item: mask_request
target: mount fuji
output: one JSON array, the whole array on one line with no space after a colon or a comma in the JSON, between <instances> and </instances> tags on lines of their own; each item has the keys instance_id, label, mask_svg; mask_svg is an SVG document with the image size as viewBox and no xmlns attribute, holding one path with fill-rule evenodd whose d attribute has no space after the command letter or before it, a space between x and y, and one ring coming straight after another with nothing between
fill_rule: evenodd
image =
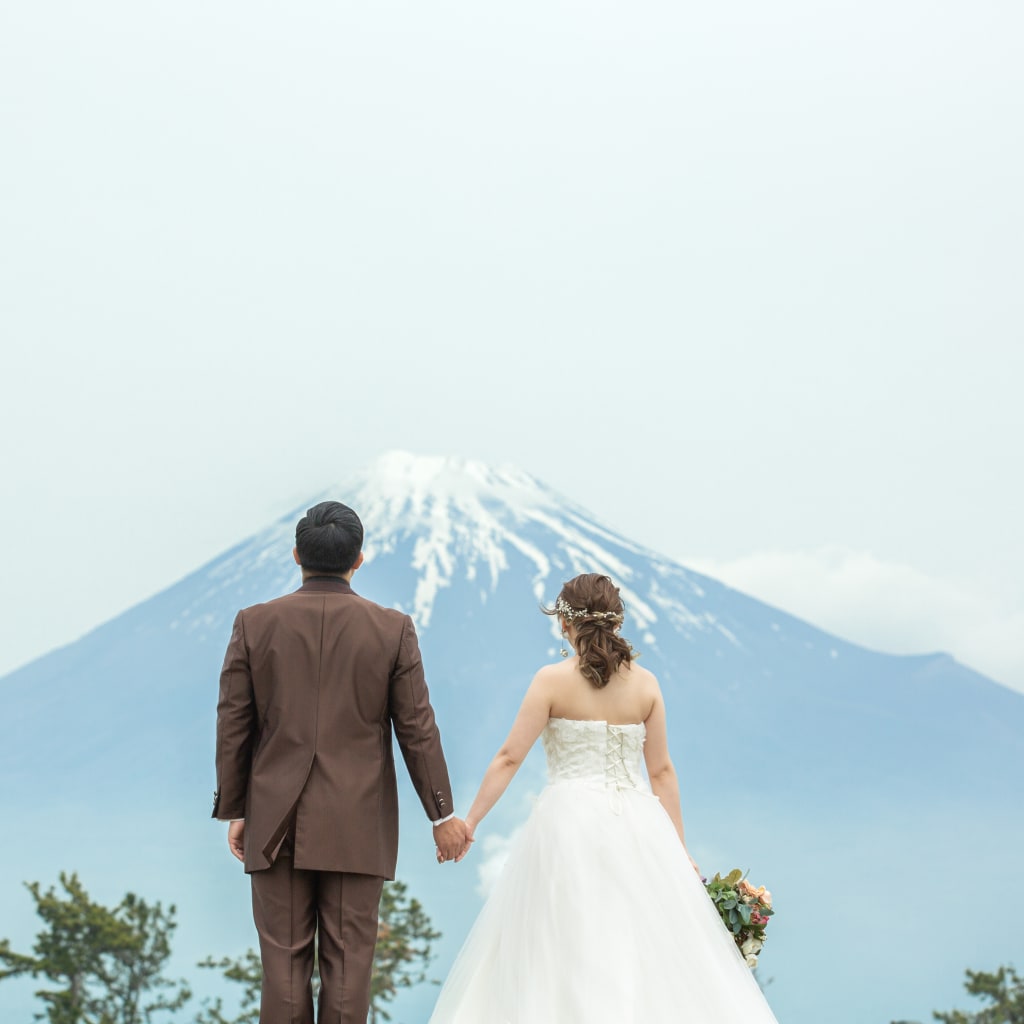
<instances>
[{"instance_id":1,"label":"mount fuji","mask_svg":"<svg viewBox=\"0 0 1024 1024\"><path fill-rule=\"evenodd\" d=\"M1000 889L1024 846L1024 697L939 654L893 657L851 644L629 541L524 472L465 460L392 453L323 495L352 504L365 523L366 561L352 584L364 596L414 617L460 810L465 810L537 667L557 657L558 633L538 606L552 602L564 580L580 572L607 572L620 587L626 606L625 633L663 684L689 847L706 875L740 866L773 891L776 906L760 974L772 980L765 991L782 1024L884 1024L960 1003L962 970L1024 959L1019 928ZM85 636L0 679L0 773L7 838L1 849L0 934L20 949L30 946L38 923L19 881L53 882L60 870L77 870L94 897L115 903L126 890L179 907L174 968L198 984L216 985L193 968L206 954L235 954L255 944L246 881L225 847L224 828L209 821L217 679L236 609L278 596L300 584L290 553L302 506L176 583ZM442 978L481 902L505 845L543 784L544 766L536 750L482 829L471 857L458 867L433 863L430 829L402 771L402 840L398 872L444 934L431 974ZM31 983L0 983L0 1020L28 1022L34 1008ZM422 1024L437 992L426 984L405 993L395 1005L395 1022Z\"/></svg>"}]
</instances>

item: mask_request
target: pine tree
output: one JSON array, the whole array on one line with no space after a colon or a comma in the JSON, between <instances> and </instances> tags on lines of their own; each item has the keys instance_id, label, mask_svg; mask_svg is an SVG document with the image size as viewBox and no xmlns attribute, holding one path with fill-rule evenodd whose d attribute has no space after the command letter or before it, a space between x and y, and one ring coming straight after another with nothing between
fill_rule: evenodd
<instances>
[{"instance_id":1,"label":"pine tree","mask_svg":"<svg viewBox=\"0 0 1024 1024\"><path fill-rule=\"evenodd\" d=\"M965 989L971 995L992 1004L974 1013L967 1013L957 1010L946 1012L934 1012L933 1017L944 1024L1024 1024L1024 978L1020 977L1012 966L1001 966L993 973L966 971Z\"/></svg>"},{"instance_id":2,"label":"pine tree","mask_svg":"<svg viewBox=\"0 0 1024 1024\"><path fill-rule=\"evenodd\" d=\"M25 975L46 978L56 987L41 989L35 994L45 1005L45 1018L52 1024L149 1024L163 1012L172 1013L181 1008L191 995L184 982L166 979L162 973L170 954L170 941L176 926L174 905L165 910L160 903L149 904L129 892L113 910L91 900L77 876L60 873L61 894L53 886L44 893L38 881L26 884L45 927L37 936L32 955L14 952L7 939L0 942L0 979Z\"/></svg>"},{"instance_id":3,"label":"pine tree","mask_svg":"<svg viewBox=\"0 0 1024 1024\"><path fill-rule=\"evenodd\" d=\"M1024 981L1012 966L1001 966L993 973L966 970L965 989L969 994L992 1004L974 1012L966 1012L958 1010L933 1012L932 1017L943 1024L1024 1024ZM891 1024L916 1024L908 1021L895 1021Z\"/></svg>"},{"instance_id":4,"label":"pine tree","mask_svg":"<svg viewBox=\"0 0 1024 1024\"><path fill-rule=\"evenodd\" d=\"M400 989L411 987L427 980L427 968L432 957L432 943L442 935L433 929L430 920L418 900L407 897L407 885L397 881L385 885L381 902L377 944L375 952L371 988L370 1024L392 1019L383 1006L394 999Z\"/></svg>"},{"instance_id":5,"label":"pine tree","mask_svg":"<svg viewBox=\"0 0 1024 1024\"><path fill-rule=\"evenodd\" d=\"M220 970L225 978L242 986L239 1015L229 1018L224 1015L223 1000L219 996L207 1002L202 1011L195 1019L196 1024L258 1024L262 976L262 966L259 954L252 949L248 949L240 958L223 957L219 961L209 957L197 964L200 968Z\"/></svg>"}]
</instances>

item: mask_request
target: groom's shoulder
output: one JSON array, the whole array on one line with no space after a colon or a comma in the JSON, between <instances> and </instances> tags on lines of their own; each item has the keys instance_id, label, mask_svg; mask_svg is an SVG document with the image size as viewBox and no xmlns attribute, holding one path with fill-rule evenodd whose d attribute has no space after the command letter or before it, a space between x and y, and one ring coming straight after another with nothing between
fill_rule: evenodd
<instances>
[{"instance_id":1,"label":"groom's shoulder","mask_svg":"<svg viewBox=\"0 0 1024 1024\"><path fill-rule=\"evenodd\" d=\"M262 602L258 602L241 608L237 613L237 618L245 622L255 622L287 616L290 612L298 610L302 603L302 591L296 590Z\"/></svg>"},{"instance_id":2,"label":"groom's shoulder","mask_svg":"<svg viewBox=\"0 0 1024 1024\"><path fill-rule=\"evenodd\" d=\"M364 614L377 618L383 621L396 626L404 625L407 621L411 623L411 617L406 613L395 607L390 607L379 604L353 592L351 596L354 600L353 606L360 609Z\"/></svg>"},{"instance_id":3,"label":"groom's shoulder","mask_svg":"<svg viewBox=\"0 0 1024 1024\"><path fill-rule=\"evenodd\" d=\"M351 591L337 597L344 599L331 603L336 613L354 616L400 632L413 621L409 615L397 608L383 606ZM245 623L256 623L285 618L300 611L309 595L301 590L296 590L273 599L248 606L238 611L238 616Z\"/></svg>"},{"instance_id":4,"label":"groom's shoulder","mask_svg":"<svg viewBox=\"0 0 1024 1024\"><path fill-rule=\"evenodd\" d=\"M238 615L246 617L257 615L267 610L272 611L278 608L284 607L286 602L295 596L297 592L292 592L269 600L252 604L244 607L239 610Z\"/></svg>"},{"instance_id":5,"label":"groom's shoulder","mask_svg":"<svg viewBox=\"0 0 1024 1024\"><path fill-rule=\"evenodd\" d=\"M337 608L399 624L411 619L409 615L397 608L383 606L351 590L334 595ZM271 614L297 606L310 595L302 590L296 590L266 602L253 605L241 611L246 614L263 611Z\"/></svg>"}]
</instances>

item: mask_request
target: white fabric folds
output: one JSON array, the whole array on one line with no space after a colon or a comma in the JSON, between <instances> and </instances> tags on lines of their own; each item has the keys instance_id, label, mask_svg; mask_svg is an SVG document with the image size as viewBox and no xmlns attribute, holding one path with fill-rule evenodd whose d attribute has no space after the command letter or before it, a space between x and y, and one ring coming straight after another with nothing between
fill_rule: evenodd
<instances>
[{"instance_id":1,"label":"white fabric folds","mask_svg":"<svg viewBox=\"0 0 1024 1024\"><path fill-rule=\"evenodd\" d=\"M611 726L603 722L550 719L543 736L548 759L549 783L515 842L502 873L470 933L439 996L430 1024L776 1024L774 1015L694 871L667 814L651 792L641 771L644 725Z\"/></svg>"}]
</instances>

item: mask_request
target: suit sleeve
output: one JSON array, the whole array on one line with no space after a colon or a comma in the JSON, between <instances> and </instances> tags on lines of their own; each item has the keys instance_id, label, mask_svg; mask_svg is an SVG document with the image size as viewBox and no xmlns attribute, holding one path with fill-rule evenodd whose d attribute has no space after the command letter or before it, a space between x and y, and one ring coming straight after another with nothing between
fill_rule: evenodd
<instances>
[{"instance_id":1,"label":"suit sleeve","mask_svg":"<svg viewBox=\"0 0 1024 1024\"><path fill-rule=\"evenodd\" d=\"M389 700L394 731L411 779L428 817L433 822L454 812L448 771L426 683L415 629L411 618L405 616L398 654L391 674Z\"/></svg>"},{"instance_id":2,"label":"suit sleeve","mask_svg":"<svg viewBox=\"0 0 1024 1024\"><path fill-rule=\"evenodd\" d=\"M216 765L217 787L214 797L213 817L221 820L241 818L245 816L245 804L251 768L252 748L257 721L256 708L242 614L240 611L235 619L221 672L216 733Z\"/></svg>"}]
</instances>

